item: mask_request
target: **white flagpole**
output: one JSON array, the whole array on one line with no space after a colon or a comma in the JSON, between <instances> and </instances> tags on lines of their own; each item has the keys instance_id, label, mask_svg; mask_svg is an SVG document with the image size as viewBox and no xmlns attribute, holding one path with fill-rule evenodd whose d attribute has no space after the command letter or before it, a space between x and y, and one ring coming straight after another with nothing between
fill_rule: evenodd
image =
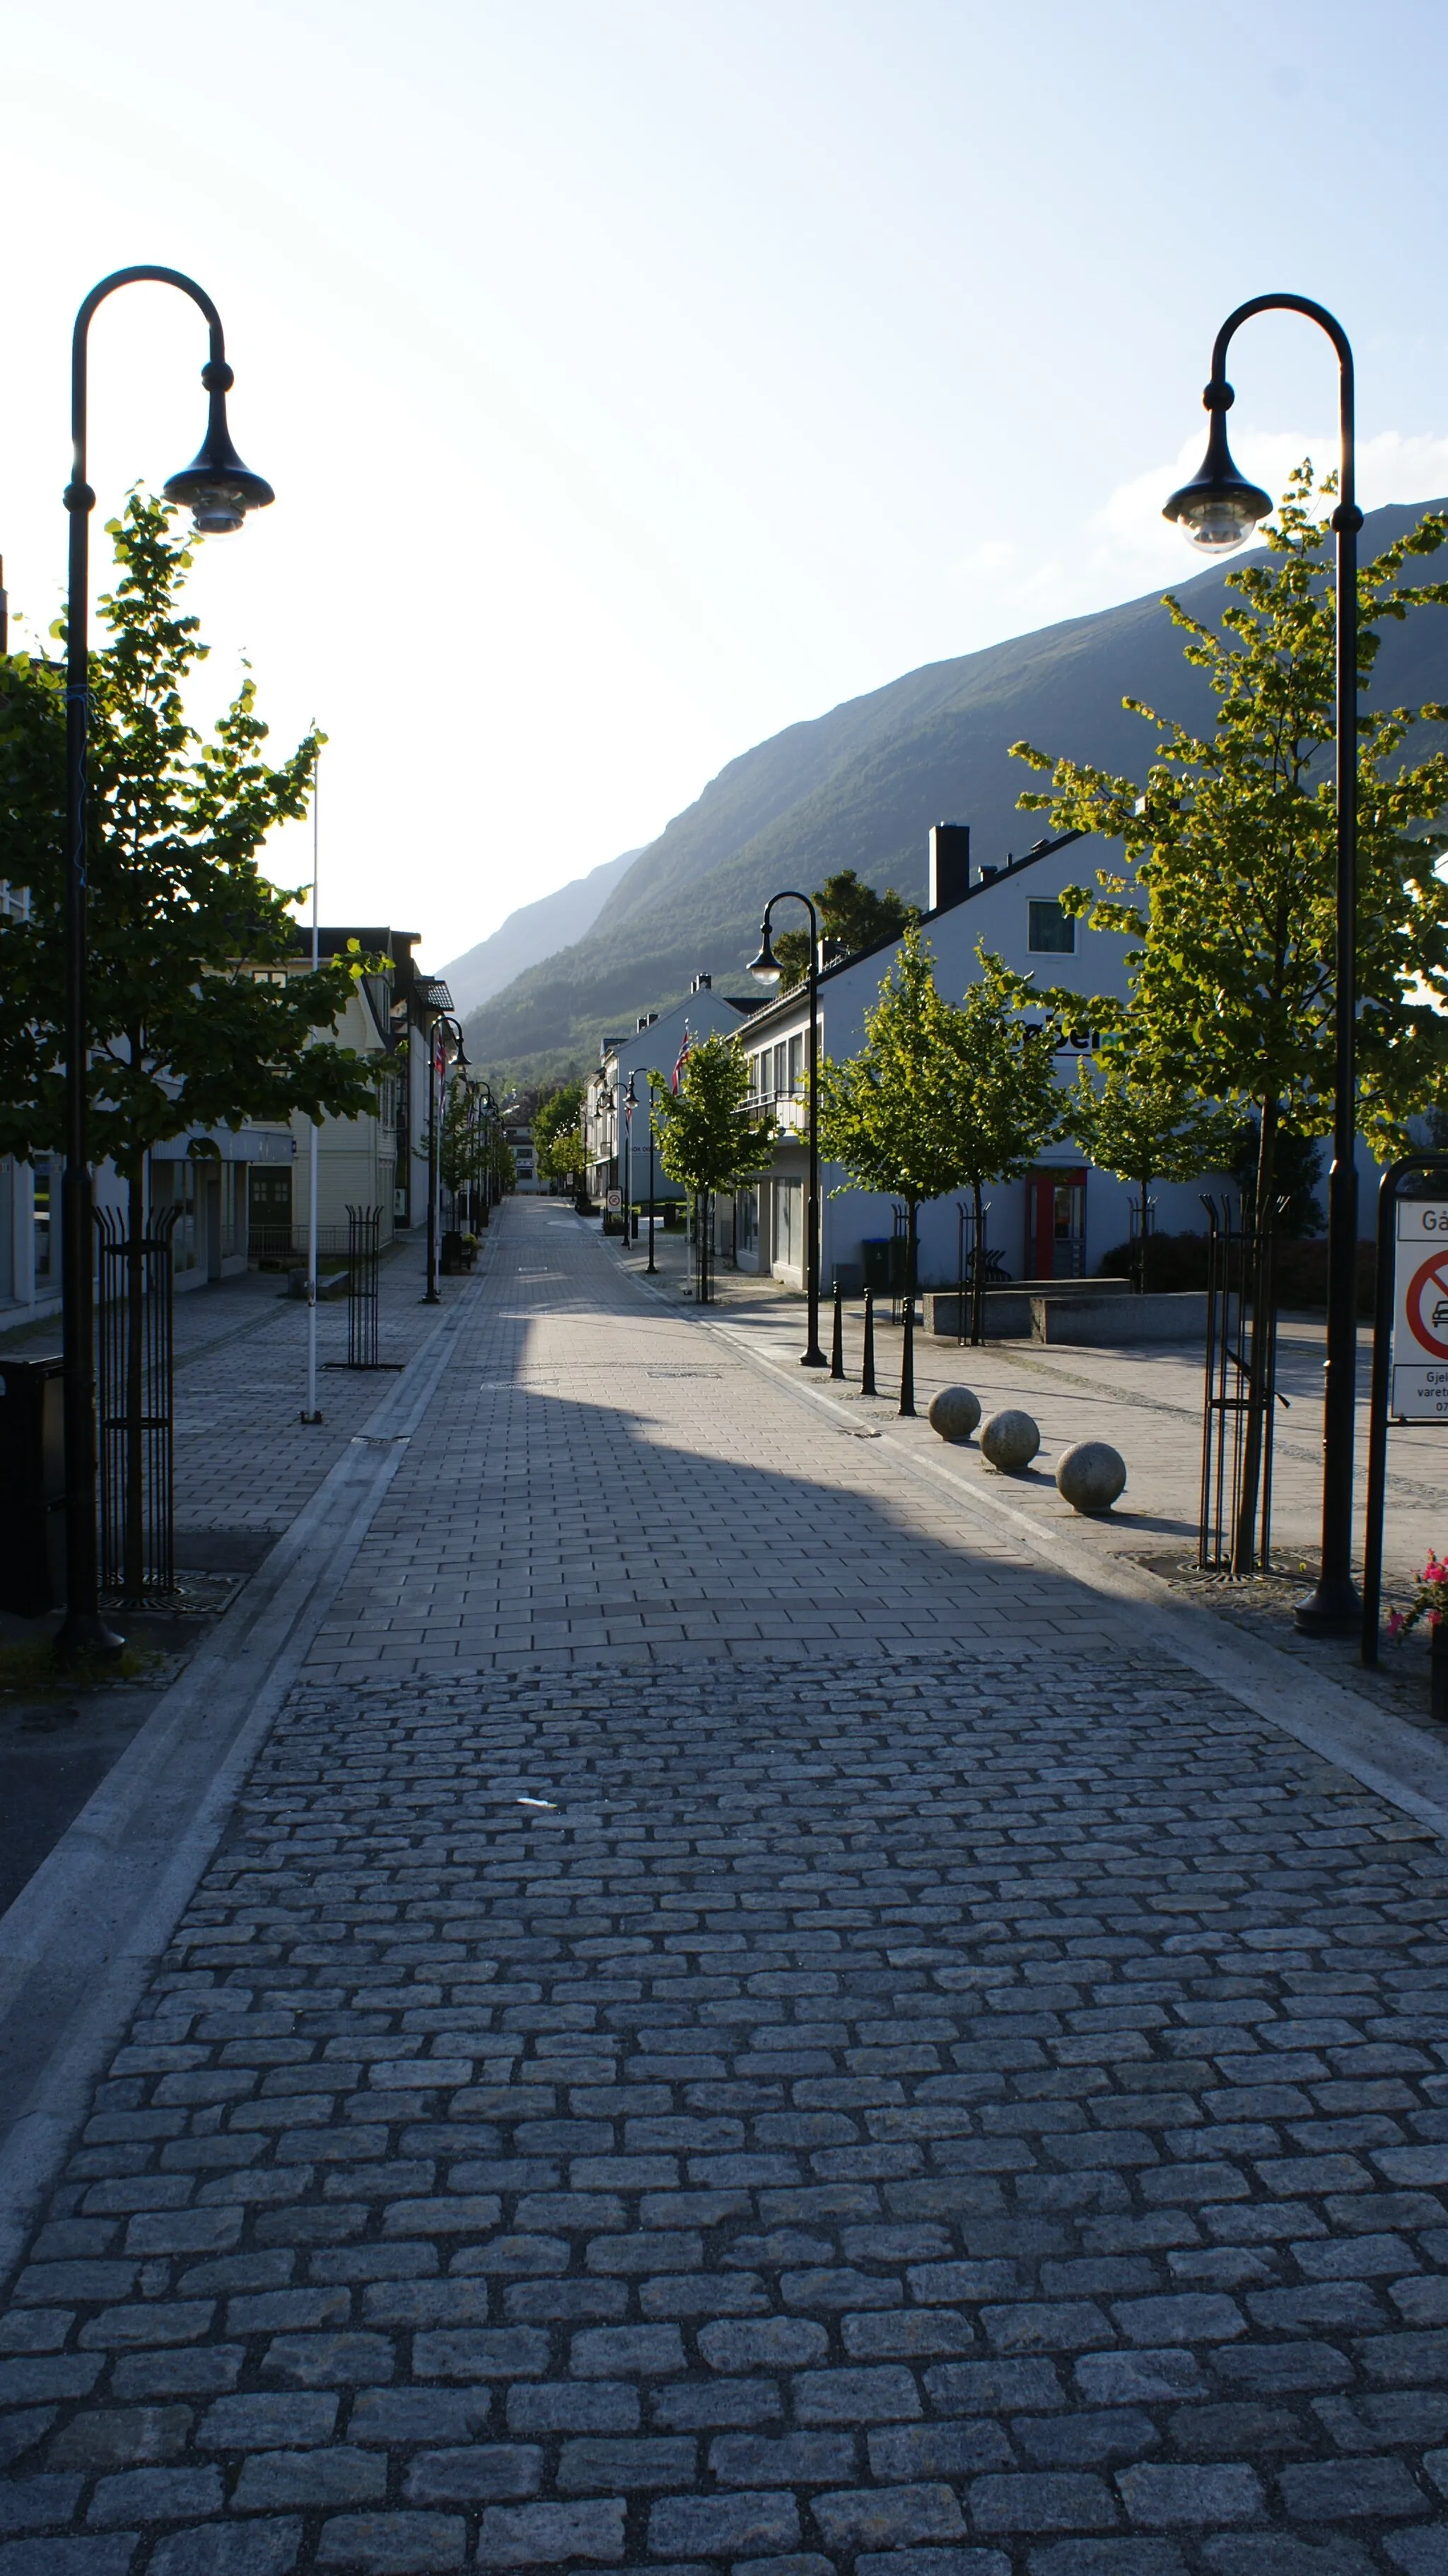
<instances>
[{"instance_id":1,"label":"white flagpole","mask_svg":"<svg viewBox=\"0 0 1448 2576\"><path fill-rule=\"evenodd\" d=\"M311 1125L308 1184L308 1257L307 1280L308 1333L307 1384L307 1421L314 1424L321 1421L317 1397L318 1168L318 1129L315 1122ZM320 751L314 769L313 796L313 866L311 964L314 976L319 970L319 783Z\"/></svg>"}]
</instances>

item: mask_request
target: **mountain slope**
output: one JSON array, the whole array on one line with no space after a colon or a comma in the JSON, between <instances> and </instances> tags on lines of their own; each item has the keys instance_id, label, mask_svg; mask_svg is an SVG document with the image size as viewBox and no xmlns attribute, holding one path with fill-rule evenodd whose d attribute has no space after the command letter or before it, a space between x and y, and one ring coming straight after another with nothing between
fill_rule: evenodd
<instances>
[{"instance_id":1,"label":"mountain slope","mask_svg":"<svg viewBox=\"0 0 1448 2576\"><path fill-rule=\"evenodd\" d=\"M450 987L456 1009L466 1016L527 970L553 953L565 939L585 934L626 871L641 854L637 848L597 867L553 892L510 913L496 931L439 971Z\"/></svg>"},{"instance_id":2,"label":"mountain slope","mask_svg":"<svg viewBox=\"0 0 1448 2576\"><path fill-rule=\"evenodd\" d=\"M914 672L812 720L794 725L730 763L622 876L586 935L531 968L477 1011L468 1025L469 1053L516 1074L595 1056L599 1035L673 999L701 969L732 985L755 947L763 901L783 886L813 890L832 869L851 865L871 884L924 900L928 826L942 817L971 823L976 857L989 862L1032 843L1043 824L1015 802L1033 778L1007 751L1022 735L1045 749L1140 775L1155 737L1120 701L1128 693L1192 722L1206 720L1207 684L1182 658L1182 639L1155 594ZM1448 619L1426 611L1404 628L1386 624L1373 695L1377 703L1448 701ZM1424 505L1396 505L1369 514L1361 542L1364 561L1421 517ZM1177 593L1196 616L1215 621L1226 601L1224 566L1176 584Z\"/></svg>"}]
</instances>

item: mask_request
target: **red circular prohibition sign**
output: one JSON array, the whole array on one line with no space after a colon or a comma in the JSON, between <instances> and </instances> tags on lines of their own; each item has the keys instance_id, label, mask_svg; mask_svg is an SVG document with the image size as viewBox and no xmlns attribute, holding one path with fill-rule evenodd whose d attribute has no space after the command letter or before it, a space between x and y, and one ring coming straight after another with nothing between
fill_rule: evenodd
<instances>
[{"instance_id":1,"label":"red circular prohibition sign","mask_svg":"<svg viewBox=\"0 0 1448 2576\"><path fill-rule=\"evenodd\" d=\"M1408 1287L1405 1305L1406 1317L1415 1338L1424 1349L1448 1361L1448 1248L1424 1262L1415 1273Z\"/></svg>"}]
</instances>

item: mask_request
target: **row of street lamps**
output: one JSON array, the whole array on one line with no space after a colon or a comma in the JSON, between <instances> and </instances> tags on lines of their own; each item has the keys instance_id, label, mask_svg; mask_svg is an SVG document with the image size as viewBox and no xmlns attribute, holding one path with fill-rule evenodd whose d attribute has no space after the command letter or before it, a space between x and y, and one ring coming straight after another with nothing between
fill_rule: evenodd
<instances>
[{"instance_id":1,"label":"row of street lamps","mask_svg":"<svg viewBox=\"0 0 1448 2576\"><path fill-rule=\"evenodd\" d=\"M1354 1634L1362 1609L1351 1571L1355 1419L1357 1178L1356 1173L1356 840L1358 648L1357 535L1363 520L1355 498L1354 366L1350 342L1334 316L1309 298L1270 293L1236 307L1217 334L1203 403L1212 418L1206 457L1196 476L1171 496L1163 509L1199 550L1216 557L1243 545L1275 506L1270 495L1241 475L1230 456L1224 418L1235 397L1225 372L1228 346L1240 325L1261 313L1279 310L1303 314L1324 330L1338 357L1340 437L1338 504L1331 519L1336 541L1336 802L1335 1031L1333 1158L1329 1182L1328 1269L1321 1564L1317 1584L1294 1610L1298 1627L1319 1634ZM818 1333L821 1262L818 1125L818 1021L819 923L811 898L790 890L771 897L762 921L760 950L749 969L761 982L777 987L782 973L771 942L771 913L780 901L802 902L809 913L806 1259L807 1343L800 1365L824 1368Z\"/></svg>"},{"instance_id":2,"label":"row of street lamps","mask_svg":"<svg viewBox=\"0 0 1448 2576\"><path fill-rule=\"evenodd\" d=\"M242 463L229 436L225 400L233 382L217 307L192 279L170 268L137 264L102 279L78 309L72 344L72 474L63 499L70 518L66 693L65 1152L62 1192L62 1288L67 1595L57 1647L66 1656L120 1645L99 1611L96 1539L92 1184L87 1149L86 955L87 933L88 536L95 495L86 478L88 333L95 310L117 289L134 282L166 283L191 298L207 320L211 349L201 377L210 401L206 434L196 459L163 486L165 497L190 508L198 534L227 535L274 498L272 487ZM1203 400L1212 422L1203 467L1165 505L1196 547L1215 556L1243 544L1273 507L1271 496L1239 474L1229 453L1224 418L1235 397L1224 372L1229 344L1241 323L1268 310L1299 312L1323 329L1339 358L1341 456L1336 532L1336 732L1337 814L1334 1147L1329 1187L1329 1267L1321 1572L1314 1590L1296 1609L1300 1626L1323 1633L1348 1633L1358 1624L1358 1598L1351 1571L1356 1319L1356 961L1357 601L1353 359L1346 333L1326 309L1306 297L1272 293L1240 305L1218 331ZM754 976L776 987L782 974L771 943L772 910L781 901L803 902L809 915L806 1261L808 1320L804 1367L827 1366L819 1341L821 1247L818 1118L819 917L809 896L785 889L766 905ZM436 1303L440 1096L432 1118L426 1302ZM456 1032L456 1066L467 1074L460 1027L440 1013L430 1033L429 1097L436 1087L437 1028ZM653 1099L650 1081L650 1258L653 1262ZM625 1110L636 1105L631 1072Z\"/></svg>"}]
</instances>

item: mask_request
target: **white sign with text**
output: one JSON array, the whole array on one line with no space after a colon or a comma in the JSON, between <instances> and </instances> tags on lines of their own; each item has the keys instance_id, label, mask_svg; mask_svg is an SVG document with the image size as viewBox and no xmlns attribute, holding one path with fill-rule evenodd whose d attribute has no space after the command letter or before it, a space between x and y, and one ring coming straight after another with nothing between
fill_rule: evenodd
<instances>
[{"instance_id":1,"label":"white sign with text","mask_svg":"<svg viewBox=\"0 0 1448 2576\"><path fill-rule=\"evenodd\" d=\"M1390 1413L1402 1422L1448 1420L1448 1200L1399 1200L1397 1207L1397 1251Z\"/></svg>"}]
</instances>

